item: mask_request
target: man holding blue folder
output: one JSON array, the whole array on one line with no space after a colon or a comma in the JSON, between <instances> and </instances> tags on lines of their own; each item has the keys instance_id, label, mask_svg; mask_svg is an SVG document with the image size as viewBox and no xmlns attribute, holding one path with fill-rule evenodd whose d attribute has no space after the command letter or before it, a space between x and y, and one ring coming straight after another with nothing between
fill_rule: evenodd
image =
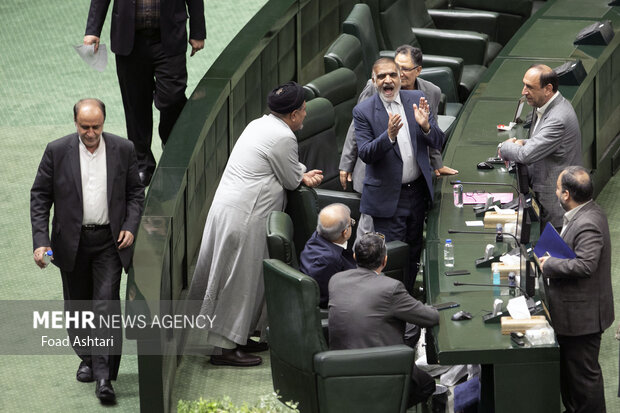
<instances>
[{"instance_id":1,"label":"man holding blue folder","mask_svg":"<svg viewBox=\"0 0 620 413\"><path fill-rule=\"evenodd\" d=\"M550 314L560 347L561 389L563 403L568 413L587 412L606 412L602 372L598 360L602 332L611 325L614 319L614 310L611 280L611 246L609 229L605 212L592 200L593 185L588 172L580 166L571 166L561 171L556 184L556 194L565 212L561 238L575 252L576 258L561 258L543 255L540 259L549 305Z\"/></svg>"}]
</instances>

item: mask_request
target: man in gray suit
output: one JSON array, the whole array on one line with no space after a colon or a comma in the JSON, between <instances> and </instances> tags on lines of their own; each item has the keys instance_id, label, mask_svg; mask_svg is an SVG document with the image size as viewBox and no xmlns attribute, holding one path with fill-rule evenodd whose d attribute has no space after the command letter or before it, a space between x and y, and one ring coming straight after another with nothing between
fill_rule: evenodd
<instances>
[{"instance_id":1,"label":"man in gray suit","mask_svg":"<svg viewBox=\"0 0 620 413\"><path fill-rule=\"evenodd\" d=\"M331 349L353 349L406 344L404 337L407 323L429 328L439 323L439 317L437 310L414 299L406 290L402 282L385 276L381 273L387 262L387 255L384 236L377 233L370 233L362 236L355 245L354 254L358 268L337 273L329 280L329 340ZM435 382L427 373L420 370L413 364L412 369L412 380L409 402L411 406L427 399L432 395L435 389Z\"/></svg>"},{"instance_id":2,"label":"man in gray suit","mask_svg":"<svg viewBox=\"0 0 620 413\"><path fill-rule=\"evenodd\" d=\"M608 223L604 211L592 200L593 186L588 172L580 166L571 166L561 172L556 185L556 195L565 211L564 224L561 235L566 244L577 254L575 259L563 259L546 256L540 259L548 298L550 314L560 347L561 389L563 403L568 413L606 412L603 379L598 359L602 332L611 325L614 319L614 308L611 278L611 244Z\"/></svg>"},{"instance_id":3,"label":"man in gray suit","mask_svg":"<svg viewBox=\"0 0 620 413\"><path fill-rule=\"evenodd\" d=\"M434 84L419 77L422 70L423 56L420 49L405 44L396 49L394 61L400 66L401 90L419 90L423 92L430 105L431 113L438 120L438 110L441 97L441 89ZM354 191L361 193L365 174L365 163L359 159L354 132L354 126L352 122L348 131L343 149L339 166L340 172L340 180L342 187L346 189L347 182L352 182ZM436 176L458 174L457 170L443 165L441 151L436 149L430 149L429 154L434 171ZM358 98L358 104L377 93L374 83L369 79L365 87ZM367 231L371 231L373 227L367 227L360 235Z\"/></svg>"},{"instance_id":4,"label":"man in gray suit","mask_svg":"<svg viewBox=\"0 0 620 413\"><path fill-rule=\"evenodd\" d=\"M505 160L527 165L530 184L541 207L541 222L543 227L549 222L558 229L562 227L562 217L564 212L558 203L555 194L555 183L560 172L569 165L582 165L581 138L578 119L572 106L558 91L558 79L556 74L549 66L538 64L530 67L523 79L524 86L522 92L530 106L536 107L528 140L509 139L499 145L499 155Z\"/></svg>"}]
</instances>

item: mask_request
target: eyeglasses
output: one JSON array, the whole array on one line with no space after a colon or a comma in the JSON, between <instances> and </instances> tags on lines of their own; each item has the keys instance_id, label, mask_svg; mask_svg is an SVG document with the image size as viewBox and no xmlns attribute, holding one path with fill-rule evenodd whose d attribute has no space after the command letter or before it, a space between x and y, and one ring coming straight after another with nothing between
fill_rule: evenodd
<instances>
[{"instance_id":1,"label":"eyeglasses","mask_svg":"<svg viewBox=\"0 0 620 413\"><path fill-rule=\"evenodd\" d=\"M416 66L409 68L408 68L401 66L400 67L401 72L405 72L407 73L411 72L416 69L420 67L420 65L416 65Z\"/></svg>"},{"instance_id":2,"label":"eyeglasses","mask_svg":"<svg viewBox=\"0 0 620 413\"><path fill-rule=\"evenodd\" d=\"M356 225L356 220L352 218L350 218L350 222L348 226L344 228L346 229L345 230L349 228L351 228Z\"/></svg>"},{"instance_id":3,"label":"eyeglasses","mask_svg":"<svg viewBox=\"0 0 620 413\"><path fill-rule=\"evenodd\" d=\"M385 246L385 235L381 233L377 232L367 232L363 235L369 235L376 236L382 239L383 243L383 246Z\"/></svg>"},{"instance_id":4,"label":"eyeglasses","mask_svg":"<svg viewBox=\"0 0 620 413\"><path fill-rule=\"evenodd\" d=\"M384 80L388 75L392 78L396 78L399 76L397 72L393 72L389 73L380 73L375 75L378 80Z\"/></svg>"}]
</instances>

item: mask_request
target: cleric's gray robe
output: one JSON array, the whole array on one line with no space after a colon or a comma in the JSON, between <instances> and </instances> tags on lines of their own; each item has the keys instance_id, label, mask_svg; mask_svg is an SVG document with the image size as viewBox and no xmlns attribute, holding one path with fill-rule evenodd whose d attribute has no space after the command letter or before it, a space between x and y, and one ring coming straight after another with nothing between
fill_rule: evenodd
<instances>
[{"instance_id":1,"label":"cleric's gray robe","mask_svg":"<svg viewBox=\"0 0 620 413\"><path fill-rule=\"evenodd\" d=\"M284 209L286 198L285 189L294 190L300 183L306 168L299 162L297 140L290 128L281 120L273 115L266 115L249 123L233 149L210 208L204 230L201 247L189 295L191 300L204 299L200 313L215 319L209 335L215 334L239 344L245 344L249 334L255 330L264 305L264 289L262 273L262 260L268 257L266 242L266 221L270 212Z\"/></svg>"}]
</instances>

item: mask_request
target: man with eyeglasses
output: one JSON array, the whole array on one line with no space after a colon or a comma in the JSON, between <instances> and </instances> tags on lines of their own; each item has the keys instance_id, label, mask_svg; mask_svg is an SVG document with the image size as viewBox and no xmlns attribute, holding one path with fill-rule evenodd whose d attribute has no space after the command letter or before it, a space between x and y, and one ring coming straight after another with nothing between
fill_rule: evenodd
<instances>
[{"instance_id":1,"label":"man with eyeglasses","mask_svg":"<svg viewBox=\"0 0 620 413\"><path fill-rule=\"evenodd\" d=\"M328 300L328 283L333 274L356 267L351 250L348 246L348 241L352 234L355 221L350 215L350 210L346 205L339 203L334 203L323 208L319 214L316 230L306 244L300 256L300 271L316 280L319 285L320 293L320 308L327 308Z\"/></svg>"},{"instance_id":2,"label":"man with eyeglasses","mask_svg":"<svg viewBox=\"0 0 620 413\"><path fill-rule=\"evenodd\" d=\"M423 56L421 49L408 45L402 45L396 49L394 61L400 66L401 90L419 90L423 92L429 103L432 115L437 119L441 94L440 88L431 82L418 77L422 72ZM365 164L358 157L357 145L355 141L354 126L352 122L347 134L340 161L340 181L342 186L346 191L347 183L352 181L354 191L361 193L362 189L365 170ZM458 171L443 164L441 150L431 149L429 155L436 176L445 175L456 175ZM370 78L358 99L358 104L376 94L376 87ZM365 227L359 235L371 230L373 227Z\"/></svg>"},{"instance_id":3,"label":"man with eyeglasses","mask_svg":"<svg viewBox=\"0 0 620 413\"><path fill-rule=\"evenodd\" d=\"M439 324L439 316L437 310L420 302L407 293L403 283L382 274L387 262L387 252L384 235L377 233L368 233L360 237L354 248L357 268L337 273L329 281L329 339L330 349L356 349L405 344L415 347L415 343L408 341L405 337L406 328L414 324L424 327L430 327ZM429 399L435 390L435 382L429 374L417 368L414 362L412 366L410 395L408 407Z\"/></svg>"},{"instance_id":4,"label":"man with eyeglasses","mask_svg":"<svg viewBox=\"0 0 620 413\"><path fill-rule=\"evenodd\" d=\"M422 249L424 219L429 202L432 198L432 181L433 173L428 154L430 148L440 149L444 141L444 134L439 128L424 94L417 90L401 90L400 68L392 58L380 58L373 66L373 82L377 91L376 95L358 104L353 110L356 142L360 159L366 163L360 207L360 211L371 218L375 230L384 234L387 241L399 240L407 242L410 247L410 271L405 277L405 287L412 292ZM361 227L367 227L360 222Z\"/></svg>"}]
</instances>

